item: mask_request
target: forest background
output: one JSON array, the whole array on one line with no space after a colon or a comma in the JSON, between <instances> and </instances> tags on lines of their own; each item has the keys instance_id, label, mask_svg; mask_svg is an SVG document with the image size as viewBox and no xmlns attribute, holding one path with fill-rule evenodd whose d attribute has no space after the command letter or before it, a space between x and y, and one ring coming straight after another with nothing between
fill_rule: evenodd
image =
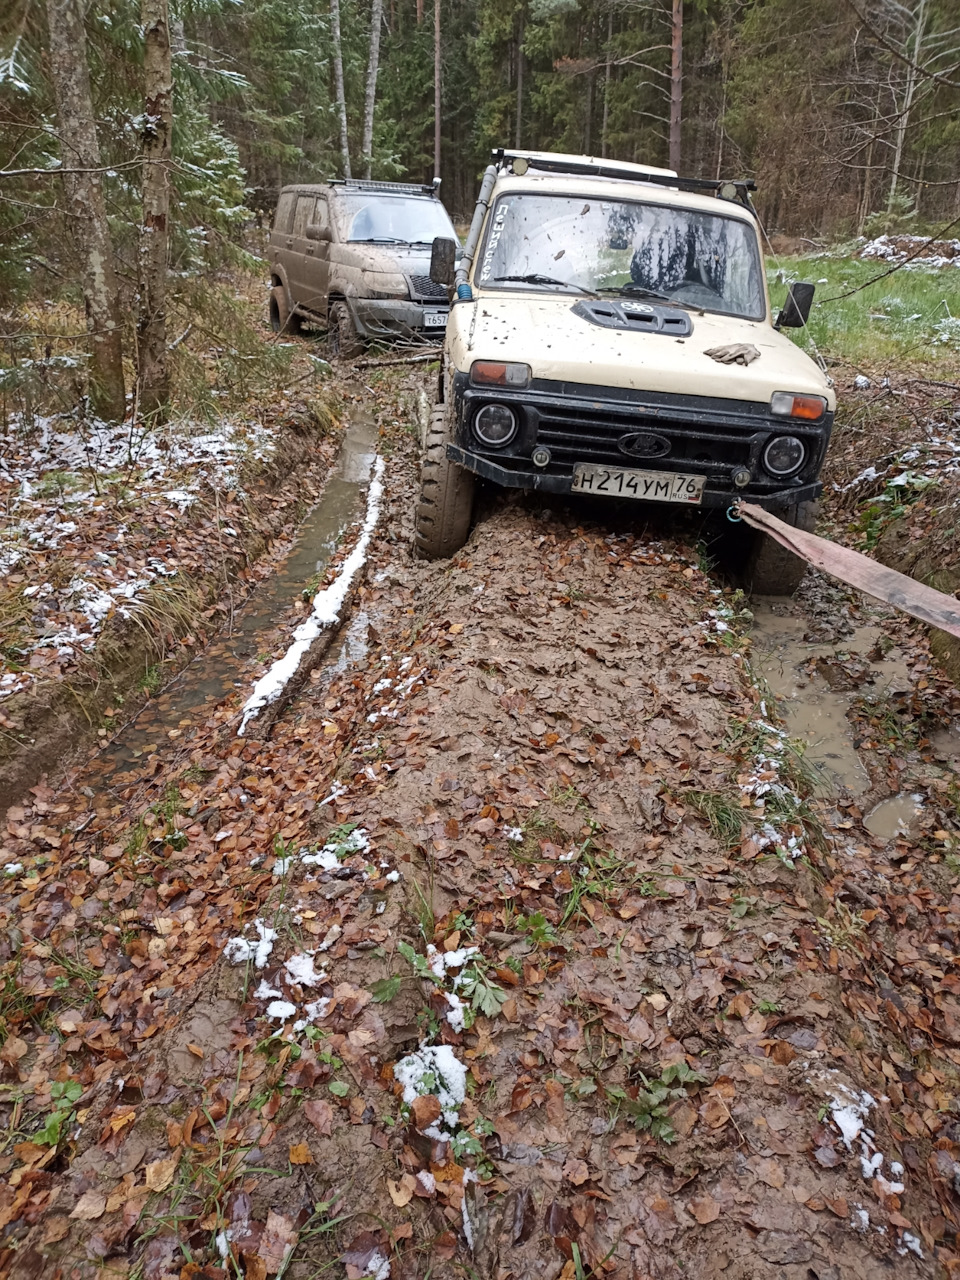
<instances>
[{"instance_id":1,"label":"forest background","mask_svg":"<svg viewBox=\"0 0 960 1280\"><path fill-rule=\"evenodd\" d=\"M469 219L480 172L497 144L579 152L678 168L687 175L755 177L758 209L767 230L793 238L794 252L810 242L905 231L943 231L960 221L960 30L952 0L177 0L11 0L0 17L0 312L23 378L25 333L54 338L45 372L77 325L77 316L35 324L26 303L86 303L86 328L93 338L94 408L107 418L125 415L118 332L124 328L123 352L136 348L137 409L163 412L170 386L167 287L185 315L206 313L209 327L230 346L230 315L210 316L210 281L235 264L257 270L255 229L268 224L281 185L347 174L424 181L440 174L444 201L456 220ZM82 73L89 75L88 107L83 107ZM114 278L100 279L102 261Z\"/></svg>"}]
</instances>

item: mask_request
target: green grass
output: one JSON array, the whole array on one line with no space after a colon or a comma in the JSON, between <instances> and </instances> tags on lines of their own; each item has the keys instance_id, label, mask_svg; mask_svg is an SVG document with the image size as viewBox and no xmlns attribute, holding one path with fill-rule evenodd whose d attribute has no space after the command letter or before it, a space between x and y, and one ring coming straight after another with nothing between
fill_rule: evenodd
<instances>
[{"instance_id":1,"label":"green grass","mask_svg":"<svg viewBox=\"0 0 960 1280\"><path fill-rule=\"evenodd\" d=\"M846 298L829 301L837 295L864 284L893 264L838 256L837 251L798 257L767 258L767 270L774 316L785 298L787 285L798 279L816 284L817 290L809 323L809 333L790 331L798 345L812 353L811 337L824 358L844 360L868 370L879 370L894 361L926 366L932 377L950 380L949 371L960 369L960 270L953 266L937 270L910 266Z\"/></svg>"}]
</instances>

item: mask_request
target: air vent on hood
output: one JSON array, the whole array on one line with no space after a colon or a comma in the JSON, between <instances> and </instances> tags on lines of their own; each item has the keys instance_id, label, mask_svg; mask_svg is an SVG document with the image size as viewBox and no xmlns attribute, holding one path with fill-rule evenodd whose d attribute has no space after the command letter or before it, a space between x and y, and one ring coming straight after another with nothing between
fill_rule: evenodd
<instances>
[{"instance_id":1,"label":"air vent on hood","mask_svg":"<svg viewBox=\"0 0 960 1280\"><path fill-rule=\"evenodd\" d=\"M599 300L581 299L572 307L572 311L584 320L602 327L639 332L658 333L680 338L690 335L694 329L689 314L683 309L627 299L621 300Z\"/></svg>"}]
</instances>

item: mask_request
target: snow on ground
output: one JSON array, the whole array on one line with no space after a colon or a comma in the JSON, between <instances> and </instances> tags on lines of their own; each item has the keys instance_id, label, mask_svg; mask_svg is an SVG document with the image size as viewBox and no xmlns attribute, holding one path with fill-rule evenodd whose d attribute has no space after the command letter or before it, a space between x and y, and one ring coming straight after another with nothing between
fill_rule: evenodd
<instances>
[{"instance_id":1,"label":"snow on ground","mask_svg":"<svg viewBox=\"0 0 960 1280\"><path fill-rule=\"evenodd\" d=\"M241 464L268 459L275 445L261 424L222 421L212 429L181 421L150 432L129 425L83 422L58 414L28 421L13 417L0 432L0 496L6 513L0 525L0 577L11 597L6 612L17 617L6 636L6 672L0 667L0 699L22 690L42 674L61 670L93 647L105 623L114 613L126 618L147 589L162 579L175 577L181 567L175 542L169 539L174 525L205 491L216 491L219 501L239 495Z\"/></svg>"},{"instance_id":2,"label":"snow on ground","mask_svg":"<svg viewBox=\"0 0 960 1280\"><path fill-rule=\"evenodd\" d=\"M329 586L320 589L314 598L310 616L294 632L293 641L283 656L272 665L256 684L243 709L237 736L243 737L248 723L266 706L276 701L295 674L311 645L325 629L337 623L354 579L366 562L367 550L379 517L383 491L384 459L377 457L367 497L367 513L357 542L350 554L339 567L337 575Z\"/></svg>"},{"instance_id":3,"label":"snow on ground","mask_svg":"<svg viewBox=\"0 0 960 1280\"><path fill-rule=\"evenodd\" d=\"M886 261L892 264L903 262L907 257L921 249L923 250L909 265L938 268L952 266L960 266L960 240L930 240L926 237L914 235L900 234L896 235L882 235L866 243L858 253L862 259Z\"/></svg>"}]
</instances>

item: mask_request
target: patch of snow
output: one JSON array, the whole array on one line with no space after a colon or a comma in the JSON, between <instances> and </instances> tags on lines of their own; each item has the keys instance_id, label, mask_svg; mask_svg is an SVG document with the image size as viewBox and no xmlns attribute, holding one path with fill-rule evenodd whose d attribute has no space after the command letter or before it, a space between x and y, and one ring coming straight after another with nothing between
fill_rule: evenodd
<instances>
[{"instance_id":1,"label":"patch of snow","mask_svg":"<svg viewBox=\"0 0 960 1280\"><path fill-rule=\"evenodd\" d=\"M278 936L277 931L266 925L260 918L253 922L258 934L258 940L253 941L240 936L232 938L228 941L224 949L224 955L227 960L235 964L245 963L253 959L256 968L264 968Z\"/></svg>"},{"instance_id":2,"label":"patch of snow","mask_svg":"<svg viewBox=\"0 0 960 1280\"><path fill-rule=\"evenodd\" d=\"M920 1260L924 1258L920 1243L919 1238L910 1232L904 1231L902 1238L902 1248L897 1248L902 1257L909 1250L916 1254Z\"/></svg>"},{"instance_id":3,"label":"patch of snow","mask_svg":"<svg viewBox=\"0 0 960 1280\"><path fill-rule=\"evenodd\" d=\"M340 614L354 579L366 561L367 550L379 517L383 491L384 459L378 456L368 492L366 517L356 545L342 564L333 583L319 591L314 598L311 614L294 632L294 640L285 653L256 684L244 707L237 736L243 737L247 724L266 706L276 701L299 667L304 656L323 630L339 621Z\"/></svg>"},{"instance_id":4,"label":"patch of snow","mask_svg":"<svg viewBox=\"0 0 960 1280\"><path fill-rule=\"evenodd\" d=\"M503 832L504 836L509 842L522 843L524 837L522 828L518 827L504 827Z\"/></svg>"},{"instance_id":5,"label":"patch of snow","mask_svg":"<svg viewBox=\"0 0 960 1280\"><path fill-rule=\"evenodd\" d=\"M469 946L453 951L439 952L433 944L428 944L426 954L429 967L433 974L440 980L444 980L447 975L447 971L451 969L462 969L469 959L473 956L479 954L479 948L475 946ZM461 975L457 975L452 979L454 987L458 985Z\"/></svg>"},{"instance_id":6,"label":"patch of snow","mask_svg":"<svg viewBox=\"0 0 960 1280\"><path fill-rule=\"evenodd\" d=\"M23 872L23 864L20 862L9 862L4 865L4 874L8 876L16 876Z\"/></svg>"},{"instance_id":7,"label":"patch of snow","mask_svg":"<svg viewBox=\"0 0 960 1280\"><path fill-rule=\"evenodd\" d=\"M266 1016L273 1020L286 1021L294 1017L297 1012L297 1007L292 1003L283 999L279 999L271 1002L266 1009Z\"/></svg>"},{"instance_id":8,"label":"patch of snow","mask_svg":"<svg viewBox=\"0 0 960 1280\"><path fill-rule=\"evenodd\" d=\"M465 1028L465 1011L467 1007L456 993L444 993L444 998L450 1007L445 1016L446 1021L455 1032L462 1032Z\"/></svg>"},{"instance_id":9,"label":"patch of snow","mask_svg":"<svg viewBox=\"0 0 960 1280\"><path fill-rule=\"evenodd\" d=\"M860 1207L854 1208L851 1220L851 1226L856 1230L863 1232L867 1230L870 1224L870 1219L868 1211Z\"/></svg>"},{"instance_id":10,"label":"patch of snow","mask_svg":"<svg viewBox=\"0 0 960 1280\"><path fill-rule=\"evenodd\" d=\"M389 1259L378 1250L369 1259L365 1265L365 1275L372 1280L389 1280L391 1273L391 1265Z\"/></svg>"},{"instance_id":11,"label":"patch of snow","mask_svg":"<svg viewBox=\"0 0 960 1280\"><path fill-rule=\"evenodd\" d=\"M261 979L261 982L253 994L254 998L264 1000L278 998L282 995L280 990L271 986L266 979Z\"/></svg>"},{"instance_id":12,"label":"patch of snow","mask_svg":"<svg viewBox=\"0 0 960 1280\"><path fill-rule=\"evenodd\" d=\"M313 959L314 953L298 953L287 959L284 963L284 968L291 981L303 986L315 987L325 980L326 975L323 970L318 972L315 968Z\"/></svg>"},{"instance_id":13,"label":"patch of snow","mask_svg":"<svg viewBox=\"0 0 960 1280\"><path fill-rule=\"evenodd\" d=\"M395 883L399 881L401 877L401 873L397 870L393 870L386 875L385 879L389 882Z\"/></svg>"},{"instance_id":14,"label":"patch of snow","mask_svg":"<svg viewBox=\"0 0 960 1280\"><path fill-rule=\"evenodd\" d=\"M426 1193L431 1195L435 1193L436 1189L436 1181L434 1175L428 1170L422 1170L417 1173L416 1177L422 1188Z\"/></svg>"},{"instance_id":15,"label":"patch of snow","mask_svg":"<svg viewBox=\"0 0 960 1280\"><path fill-rule=\"evenodd\" d=\"M335 944L342 934L342 927L338 924L333 924L328 931L324 938L318 946L316 950L322 952L327 950Z\"/></svg>"},{"instance_id":16,"label":"patch of snow","mask_svg":"<svg viewBox=\"0 0 960 1280\"><path fill-rule=\"evenodd\" d=\"M281 878L285 876L294 860L293 855L285 857L279 857L275 859L272 869L272 874L274 878Z\"/></svg>"},{"instance_id":17,"label":"patch of snow","mask_svg":"<svg viewBox=\"0 0 960 1280\"><path fill-rule=\"evenodd\" d=\"M410 1106L417 1097L429 1094L437 1097L441 1107L441 1118L423 1132L439 1141L447 1141L458 1122L460 1108L466 1098L466 1067L456 1057L450 1045L422 1046L394 1065L394 1077L403 1087L403 1102ZM445 1128L441 1127L441 1119Z\"/></svg>"}]
</instances>

